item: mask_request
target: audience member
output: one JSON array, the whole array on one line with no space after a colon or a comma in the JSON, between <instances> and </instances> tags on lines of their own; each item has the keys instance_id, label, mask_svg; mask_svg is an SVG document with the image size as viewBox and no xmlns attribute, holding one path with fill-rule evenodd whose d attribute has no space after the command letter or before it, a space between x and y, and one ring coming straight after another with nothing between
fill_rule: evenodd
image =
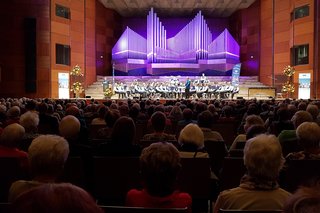
<instances>
[{"instance_id":1,"label":"audience member","mask_svg":"<svg viewBox=\"0 0 320 213\"><path fill-rule=\"evenodd\" d=\"M37 113L33 111L28 111L26 112L20 116L20 124L24 127L25 131L25 135L24 133L23 139L33 139L39 136L38 131L39 117L38 113Z\"/></svg>"},{"instance_id":2,"label":"audience member","mask_svg":"<svg viewBox=\"0 0 320 213\"><path fill-rule=\"evenodd\" d=\"M173 107L170 112L168 116L169 120L170 119L172 123L176 124L181 120L182 120L183 117L183 113L180 107L178 106L173 106Z\"/></svg>"},{"instance_id":3,"label":"audience member","mask_svg":"<svg viewBox=\"0 0 320 213\"><path fill-rule=\"evenodd\" d=\"M48 108L48 104L44 103L42 103L38 106L39 114L39 118L38 133L43 134L58 134L59 132L59 122L57 118L53 116L47 114Z\"/></svg>"},{"instance_id":4,"label":"audience member","mask_svg":"<svg viewBox=\"0 0 320 213\"><path fill-rule=\"evenodd\" d=\"M5 127L0 137L0 157L9 157L18 158L20 162L20 164L23 169L27 169L28 165L28 158L27 160L28 155L27 153L16 148L22 139L25 133L25 131L24 127L19 124L15 123L14 123Z\"/></svg>"},{"instance_id":5,"label":"audience member","mask_svg":"<svg viewBox=\"0 0 320 213\"><path fill-rule=\"evenodd\" d=\"M20 113L20 108L17 106L12 106L12 107L8 109L7 114L7 118L3 126L5 127L5 126L15 123L19 123Z\"/></svg>"},{"instance_id":6,"label":"audience member","mask_svg":"<svg viewBox=\"0 0 320 213\"><path fill-rule=\"evenodd\" d=\"M188 124L188 125L184 127L181 131L179 136L178 141L181 147L180 148L180 156L183 157L208 157L208 154L205 149L204 142L204 136L202 131L198 126L197 124Z\"/></svg>"},{"instance_id":7,"label":"audience member","mask_svg":"<svg viewBox=\"0 0 320 213\"><path fill-rule=\"evenodd\" d=\"M211 112L207 110L205 110L198 115L198 124L202 131L203 131L204 137L204 141L224 141L224 140L220 133L212 130L213 124L213 120L214 120L213 116Z\"/></svg>"},{"instance_id":8,"label":"audience member","mask_svg":"<svg viewBox=\"0 0 320 213\"><path fill-rule=\"evenodd\" d=\"M31 181L21 180L14 182L11 187L9 193L9 202L13 202L18 196L27 191L35 187L46 183L50 183L55 182L58 177L62 172L69 153L69 147L67 141L63 138L59 136L55 135L41 135L32 141L28 151L29 157L28 155L30 171L33 178Z\"/></svg>"},{"instance_id":9,"label":"audience member","mask_svg":"<svg viewBox=\"0 0 320 213\"><path fill-rule=\"evenodd\" d=\"M106 106L102 105L100 105L97 111L98 113L98 117L93 119L91 122L91 125L106 125L105 116L108 110L108 108Z\"/></svg>"},{"instance_id":10,"label":"audience member","mask_svg":"<svg viewBox=\"0 0 320 213\"><path fill-rule=\"evenodd\" d=\"M178 126L182 127L182 128L187 125L187 124L192 123L196 124L197 122L197 121L192 119L193 117L193 113L191 109L189 108L185 108L182 113L183 118L179 121L178 122Z\"/></svg>"},{"instance_id":11,"label":"audience member","mask_svg":"<svg viewBox=\"0 0 320 213\"><path fill-rule=\"evenodd\" d=\"M320 207L320 187L318 186L314 186L312 187L302 187L297 190L294 194L289 197L284 206L284 213L319 213Z\"/></svg>"},{"instance_id":12,"label":"audience member","mask_svg":"<svg viewBox=\"0 0 320 213\"><path fill-rule=\"evenodd\" d=\"M252 126L248 128L246 135L246 140L248 140L257 136L261 134L266 134L267 132L266 128L264 126L258 125L252 125Z\"/></svg>"},{"instance_id":13,"label":"audience member","mask_svg":"<svg viewBox=\"0 0 320 213\"><path fill-rule=\"evenodd\" d=\"M179 171L181 167L180 161L179 152L172 144L164 142L159 142L151 144L151 145L143 150L140 158L141 174L144 188L142 190L132 189L127 193L126 204L128 206L143 207L166 208L183 208L188 207L190 213L191 211L192 200L189 194L180 192L175 190L175 182Z\"/></svg>"},{"instance_id":14,"label":"audience member","mask_svg":"<svg viewBox=\"0 0 320 213\"><path fill-rule=\"evenodd\" d=\"M314 122L316 122L319 126L320 124L320 120L318 116L319 114L319 110L317 105L313 104L309 104L306 109L306 111L310 113L312 115L313 121Z\"/></svg>"},{"instance_id":15,"label":"audience member","mask_svg":"<svg viewBox=\"0 0 320 213\"><path fill-rule=\"evenodd\" d=\"M79 121L75 116L71 115L66 115L61 121L59 125L59 128L60 136L64 137L68 142L70 150L70 156L81 156L89 154L91 151L86 138L81 137L81 125Z\"/></svg>"},{"instance_id":16,"label":"audience member","mask_svg":"<svg viewBox=\"0 0 320 213\"><path fill-rule=\"evenodd\" d=\"M292 130L294 129L294 125L292 123L289 111L288 112L287 106L286 108L282 108L278 109L276 114L278 119L273 121L270 125L269 130L268 128L269 133L273 134L277 136L280 134L282 130Z\"/></svg>"},{"instance_id":17,"label":"audience member","mask_svg":"<svg viewBox=\"0 0 320 213\"><path fill-rule=\"evenodd\" d=\"M246 137L247 132L251 126L256 125L264 126L264 123L262 119L259 115L250 115L245 118L244 130L246 134L239 134L234 140L230 148L230 150L232 149L236 149L237 147L237 143L240 142L245 142L247 139L247 135Z\"/></svg>"},{"instance_id":18,"label":"audience member","mask_svg":"<svg viewBox=\"0 0 320 213\"><path fill-rule=\"evenodd\" d=\"M292 153L289 153L286 159L320 159L320 148L319 144L320 140L320 128L318 124L314 122L305 122L300 125L299 126L296 131L297 136L299 145L302 147L303 151L296 152Z\"/></svg>"},{"instance_id":19,"label":"audience member","mask_svg":"<svg viewBox=\"0 0 320 213\"><path fill-rule=\"evenodd\" d=\"M111 138L111 135L112 129L116 121L120 116L120 112L118 110L114 109L109 109L111 110L108 110L105 116L105 121L107 126L104 128L99 129L97 133L97 138L103 139L107 139Z\"/></svg>"},{"instance_id":20,"label":"audience member","mask_svg":"<svg viewBox=\"0 0 320 213\"><path fill-rule=\"evenodd\" d=\"M76 106L72 105L68 107L67 107L65 115L71 115L75 117L79 120L80 124L80 130L79 137L80 137L82 142L85 143L88 141L88 130L87 125L85 119L83 115L83 111Z\"/></svg>"},{"instance_id":21,"label":"audience member","mask_svg":"<svg viewBox=\"0 0 320 213\"><path fill-rule=\"evenodd\" d=\"M101 154L111 156L140 156L141 152L141 147L135 144L134 145L135 133L136 129L135 124L132 118L126 116L122 116L115 122L111 135L111 139L112 139L110 143L102 144L98 147L98 152ZM125 129L125 134L124 132Z\"/></svg>"},{"instance_id":22,"label":"audience member","mask_svg":"<svg viewBox=\"0 0 320 213\"><path fill-rule=\"evenodd\" d=\"M239 187L223 191L219 195L214 208L214 213L218 213L220 208L225 209L240 209L244 210L271 209L282 209L285 201L289 197L290 193L280 188L277 182L277 178L285 160L282 155L281 147L277 139L274 135L268 135L262 134L247 141L244 150L244 163L249 173L243 176Z\"/></svg>"},{"instance_id":23,"label":"audience member","mask_svg":"<svg viewBox=\"0 0 320 213\"><path fill-rule=\"evenodd\" d=\"M45 184L34 188L22 194L13 202L11 210L12 213L18 213L22 212L27 213L69 213L73 212L82 213L103 213L103 210L99 208L93 198L84 190L74 185L67 183L63 183L57 184L52 183L48 184Z\"/></svg>"},{"instance_id":24,"label":"audience member","mask_svg":"<svg viewBox=\"0 0 320 213\"><path fill-rule=\"evenodd\" d=\"M278 136L280 142L281 144L283 140L288 139L295 139L296 137L296 130L300 124L301 124L304 122L312 122L312 116L309 112L300 110L295 113L291 119L293 126L294 126L294 130L283 130Z\"/></svg>"},{"instance_id":25,"label":"audience member","mask_svg":"<svg viewBox=\"0 0 320 213\"><path fill-rule=\"evenodd\" d=\"M172 141L176 140L175 136L173 135L168 134L164 132L166 125L166 121L167 119L164 113L160 111L155 111L157 112L154 112L151 118L151 122L154 132L149 134L144 135L142 139L144 140L148 140L157 142L166 141Z\"/></svg>"}]
</instances>

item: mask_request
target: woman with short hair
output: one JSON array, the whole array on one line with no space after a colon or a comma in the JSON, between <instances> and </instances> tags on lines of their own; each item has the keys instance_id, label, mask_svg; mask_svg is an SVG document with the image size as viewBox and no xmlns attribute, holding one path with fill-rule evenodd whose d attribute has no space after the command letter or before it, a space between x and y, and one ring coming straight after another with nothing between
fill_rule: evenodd
<instances>
[{"instance_id":1,"label":"woman with short hair","mask_svg":"<svg viewBox=\"0 0 320 213\"><path fill-rule=\"evenodd\" d=\"M159 142L151 144L151 145L143 150L140 159L140 166L144 189L141 190L133 189L127 193L126 204L127 206L140 207L165 208L184 208L186 207L191 211L192 200L189 194L180 192L175 190L175 183L178 172L181 168L179 152L171 143L163 142Z\"/></svg>"},{"instance_id":2,"label":"woman with short hair","mask_svg":"<svg viewBox=\"0 0 320 213\"><path fill-rule=\"evenodd\" d=\"M219 195L214 208L214 212L218 213L220 209L240 209L244 210L273 209L282 209L285 201L290 195L290 193L280 188L277 182L278 175L280 170L283 166L284 162L281 147L277 138L273 135L261 134L247 141L244 150L244 163L247 169L248 173L242 177L239 187L223 191Z\"/></svg>"}]
</instances>

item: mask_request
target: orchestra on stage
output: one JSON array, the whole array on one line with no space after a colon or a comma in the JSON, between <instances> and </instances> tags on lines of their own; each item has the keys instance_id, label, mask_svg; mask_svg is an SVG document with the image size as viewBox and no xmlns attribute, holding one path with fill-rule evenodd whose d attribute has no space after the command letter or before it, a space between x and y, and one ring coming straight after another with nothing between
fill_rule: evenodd
<instances>
[{"instance_id":1,"label":"orchestra on stage","mask_svg":"<svg viewBox=\"0 0 320 213\"><path fill-rule=\"evenodd\" d=\"M146 82L139 81L135 79L134 81L129 83L121 82L116 82L114 85L114 90L115 94L118 94L119 98L139 98L162 99L179 99L186 98L187 94L187 98L196 99L233 99L234 95L239 92L239 86L235 86L230 83L232 82L212 82L208 79L203 74L200 79L196 79L191 82L190 88L186 94L186 85L184 82L180 82L178 77L173 77L168 81L162 82L158 82L155 80L150 80Z\"/></svg>"}]
</instances>

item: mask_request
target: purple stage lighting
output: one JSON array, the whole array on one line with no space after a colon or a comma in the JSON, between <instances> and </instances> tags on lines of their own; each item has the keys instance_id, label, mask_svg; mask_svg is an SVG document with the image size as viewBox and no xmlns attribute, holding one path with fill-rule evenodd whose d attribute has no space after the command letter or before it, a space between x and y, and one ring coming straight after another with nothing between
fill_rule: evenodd
<instances>
[{"instance_id":1,"label":"purple stage lighting","mask_svg":"<svg viewBox=\"0 0 320 213\"><path fill-rule=\"evenodd\" d=\"M142 36L127 27L125 31L121 36L112 50L112 59L115 64L117 70L117 65L124 66L119 64L134 62L132 59L140 59L139 64L143 59L148 74L157 74L152 69L173 69L172 66L176 64L180 70L183 66L187 69L191 68L185 64L194 64L192 68L197 69L199 73L204 70L211 70L226 71L235 64L239 63L239 46L227 29L226 29L213 41L211 32L201 12L201 11L181 30L173 37L167 39L167 33L159 18L152 7L147 16L147 38L143 38ZM153 66L158 63L163 65ZM165 71L161 71L163 74Z\"/></svg>"}]
</instances>

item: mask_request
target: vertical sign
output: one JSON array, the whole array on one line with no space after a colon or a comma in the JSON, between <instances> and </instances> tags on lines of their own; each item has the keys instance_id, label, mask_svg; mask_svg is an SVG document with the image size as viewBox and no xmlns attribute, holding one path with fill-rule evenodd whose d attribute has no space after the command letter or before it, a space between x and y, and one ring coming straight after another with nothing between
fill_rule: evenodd
<instances>
[{"instance_id":1,"label":"vertical sign","mask_svg":"<svg viewBox=\"0 0 320 213\"><path fill-rule=\"evenodd\" d=\"M231 81L233 86L238 87L239 85L239 79L241 67L241 63L239 63L235 65L232 70L232 81Z\"/></svg>"},{"instance_id":2,"label":"vertical sign","mask_svg":"<svg viewBox=\"0 0 320 213\"><path fill-rule=\"evenodd\" d=\"M310 97L310 82L311 74L309 73L299 73L299 85L298 98L301 99L309 99Z\"/></svg>"},{"instance_id":3,"label":"vertical sign","mask_svg":"<svg viewBox=\"0 0 320 213\"><path fill-rule=\"evenodd\" d=\"M69 73L58 73L58 77L59 89L59 99L68 99L70 98L69 93Z\"/></svg>"}]
</instances>

